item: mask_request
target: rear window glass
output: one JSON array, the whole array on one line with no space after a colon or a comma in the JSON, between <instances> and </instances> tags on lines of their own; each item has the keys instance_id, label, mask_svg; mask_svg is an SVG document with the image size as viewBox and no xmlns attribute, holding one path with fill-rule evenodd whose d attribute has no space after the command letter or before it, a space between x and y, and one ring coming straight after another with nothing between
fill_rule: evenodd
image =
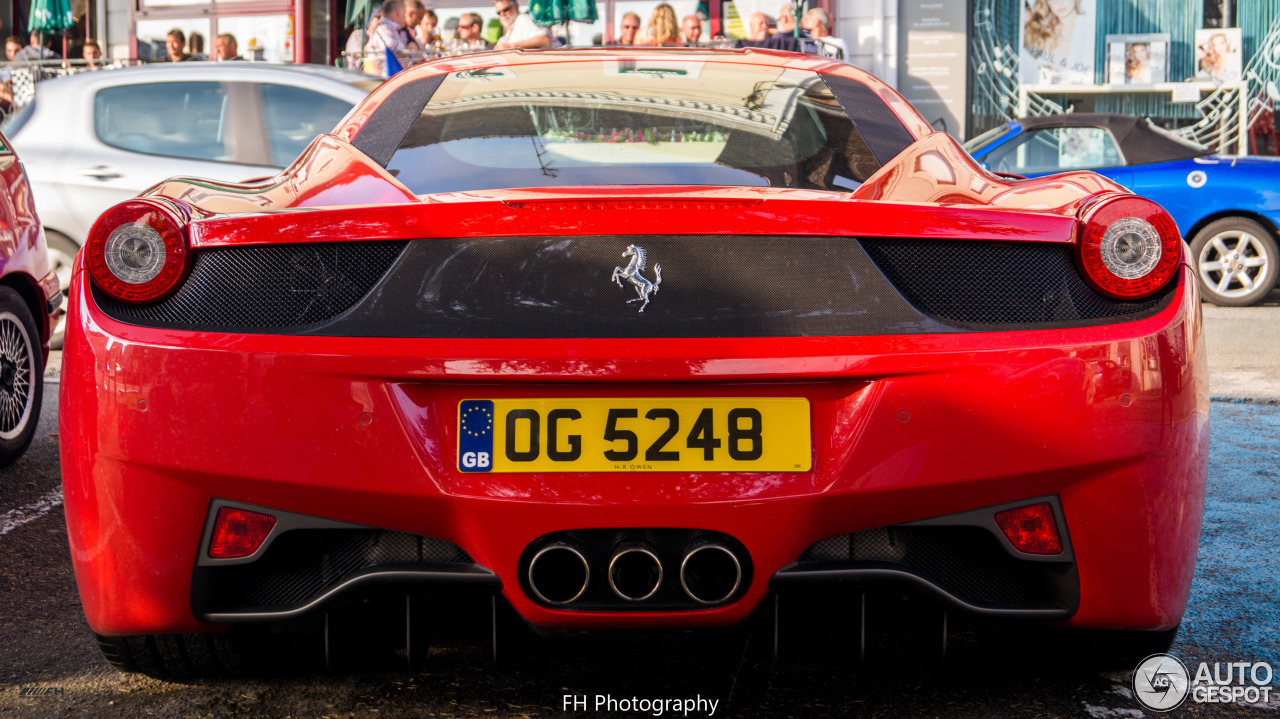
<instances>
[{"instance_id":1,"label":"rear window glass","mask_svg":"<svg viewBox=\"0 0 1280 719\"><path fill-rule=\"evenodd\" d=\"M387 168L416 194L523 187L592 185L700 185L767 186L846 191L856 188L881 166L820 75L804 70L704 62L610 60L493 68L448 74L409 130Z\"/></svg>"}]
</instances>

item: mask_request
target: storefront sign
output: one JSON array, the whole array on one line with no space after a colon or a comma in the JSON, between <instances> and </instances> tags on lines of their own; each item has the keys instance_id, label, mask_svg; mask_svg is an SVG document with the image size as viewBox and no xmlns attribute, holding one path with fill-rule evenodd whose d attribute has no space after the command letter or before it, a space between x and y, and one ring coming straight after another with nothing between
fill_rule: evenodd
<instances>
[{"instance_id":1,"label":"storefront sign","mask_svg":"<svg viewBox=\"0 0 1280 719\"><path fill-rule=\"evenodd\" d=\"M967 3L950 0L902 0L899 9L899 47L905 49L905 58L899 67L898 90L936 129L944 130L958 139L966 138L967 79L966 75L969 15Z\"/></svg>"}]
</instances>

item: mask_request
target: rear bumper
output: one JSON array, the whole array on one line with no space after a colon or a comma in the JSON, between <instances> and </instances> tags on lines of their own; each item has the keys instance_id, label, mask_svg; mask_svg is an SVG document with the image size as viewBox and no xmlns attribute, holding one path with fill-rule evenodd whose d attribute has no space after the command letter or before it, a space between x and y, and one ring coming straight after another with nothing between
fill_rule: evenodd
<instances>
[{"instance_id":1,"label":"rear bumper","mask_svg":"<svg viewBox=\"0 0 1280 719\"><path fill-rule=\"evenodd\" d=\"M770 580L816 542L829 537L1047 496L1058 497L1074 552L1080 599L1065 622L1083 628L1165 629L1179 622L1189 593L1203 508L1208 442L1207 375L1194 275L1184 270L1174 303L1155 317L1113 326L1027 332L848 338L509 341L247 336L151 329L116 323L97 310L79 274L72 288L61 392L61 439L67 521L81 597L91 628L104 635L192 631L214 628L193 610L193 575L211 502L220 499L450 541L501 581L503 595L526 620L547 627L725 626L745 619L770 591ZM697 396L807 396L812 408L813 470L802 473L484 475L457 471L456 407L462 398L486 397ZM575 611L539 605L520 586L520 557L534 539L567 529L683 527L727 534L744 545L755 568L749 586L729 605L685 611Z\"/></svg>"}]
</instances>

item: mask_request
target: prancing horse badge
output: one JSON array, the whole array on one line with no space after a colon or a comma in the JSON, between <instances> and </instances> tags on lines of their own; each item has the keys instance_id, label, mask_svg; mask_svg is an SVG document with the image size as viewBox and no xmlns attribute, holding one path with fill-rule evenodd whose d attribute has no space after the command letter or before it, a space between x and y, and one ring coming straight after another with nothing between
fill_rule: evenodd
<instances>
[{"instance_id":1,"label":"prancing horse badge","mask_svg":"<svg viewBox=\"0 0 1280 719\"><path fill-rule=\"evenodd\" d=\"M651 295L656 294L662 282L661 264L654 264L655 280L651 282L642 273L646 268L646 254L645 249L633 244L628 246L621 256L630 260L625 268L618 266L614 268L612 279L619 287L623 287L622 280L627 280L636 290L638 297L627 301L628 303L635 302L642 302L639 312L643 312L648 303Z\"/></svg>"}]
</instances>

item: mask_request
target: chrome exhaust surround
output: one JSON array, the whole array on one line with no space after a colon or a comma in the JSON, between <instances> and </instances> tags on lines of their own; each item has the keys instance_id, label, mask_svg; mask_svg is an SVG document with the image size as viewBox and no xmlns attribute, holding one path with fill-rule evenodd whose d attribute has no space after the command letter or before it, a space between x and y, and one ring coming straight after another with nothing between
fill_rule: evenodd
<instances>
[{"instance_id":1,"label":"chrome exhaust surround","mask_svg":"<svg viewBox=\"0 0 1280 719\"><path fill-rule=\"evenodd\" d=\"M579 599L587 589L590 578L590 568L588 560L582 551L567 544L553 544L539 550L530 561L527 576L530 588L539 600L552 605L567 605Z\"/></svg>"},{"instance_id":2,"label":"chrome exhaust surround","mask_svg":"<svg viewBox=\"0 0 1280 719\"><path fill-rule=\"evenodd\" d=\"M655 553L646 548L637 546L616 551L608 564L608 582L610 587L617 596L625 600L636 602L648 599L657 593L662 584L664 570L661 562Z\"/></svg>"},{"instance_id":3,"label":"chrome exhaust surround","mask_svg":"<svg viewBox=\"0 0 1280 719\"><path fill-rule=\"evenodd\" d=\"M742 580L742 567L736 555L728 548L719 544L704 544L687 551L681 563L680 572L681 585L687 595L697 603L705 605L719 604L727 600L737 592Z\"/></svg>"}]
</instances>

